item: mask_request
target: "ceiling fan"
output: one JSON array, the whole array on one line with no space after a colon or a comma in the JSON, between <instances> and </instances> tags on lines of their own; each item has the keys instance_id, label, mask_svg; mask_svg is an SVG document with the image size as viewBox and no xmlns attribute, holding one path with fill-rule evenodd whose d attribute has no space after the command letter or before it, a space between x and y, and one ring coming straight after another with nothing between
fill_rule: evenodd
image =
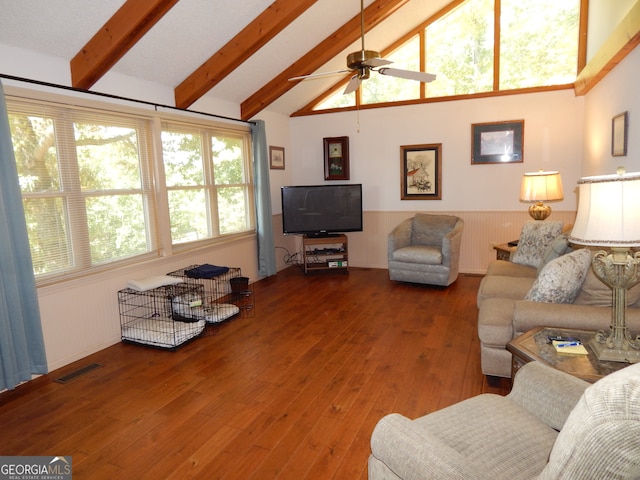
<instances>
[{"instance_id":1,"label":"ceiling fan","mask_svg":"<svg viewBox=\"0 0 640 480\"><path fill-rule=\"evenodd\" d=\"M365 49L364 32L364 0L361 0L361 50L350 53L347 57L347 69L337 71L312 74L293 77L288 80L292 81L301 80L345 73L352 72L354 73L342 94L347 94L352 93L358 89L362 81L369 78L372 71L384 75L428 83L436 79L436 75L424 72L385 67L393 62L380 57L380 52Z\"/></svg>"}]
</instances>

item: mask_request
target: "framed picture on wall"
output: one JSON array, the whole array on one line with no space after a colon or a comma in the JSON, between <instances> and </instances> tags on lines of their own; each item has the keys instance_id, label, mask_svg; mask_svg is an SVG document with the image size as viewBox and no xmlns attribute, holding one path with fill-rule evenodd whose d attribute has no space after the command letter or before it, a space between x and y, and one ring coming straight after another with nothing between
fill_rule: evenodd
<instances>
[{"instance_id":1,"label":"framed picture on wall","mask_svg":"<svg viewBox=\"0 0 640 480\"><path fill-rule=\"evenodd\" d=\"M341 137L328 137L323 139L324 155L324 164L325 180L349 180L350 176L349 167L349 136L343 136Z\"/></svg>"},{"instance_id":2,"label":"framed picture on wall","mask_svg":"<svg viewBox=\"0 0 640 480\"><path fill-rule=\"evenodd\" d=\"M627 144L628 122L628 112L625 111L613 117L612 122L612 133L611 150L612 156L627 156Z\"/></svg>"},{"instance_id":3,"label":"framed picture on wall","mask_svg":"<svg viewBox=\"0 0 640 480\"><path fill-rule=\"evenodd\" d=\"M442 144L425 144L421 145L400 146L401 178L401 200L440 200L442 197Z\"/></svg>"},{"instance_id":4,"label":"framed picture on wall","mask_svg":"<svg viewBox=\"0 0 640 480\"><path fill-rule=\"evenodd\" d=\"M472 124L472 147L471 163L476 165L481 164L523 163L524 143L524 120L514 120L510 121Z\"/></svg>"},{"instance_id":5,"label":"framed picture on wall","mask_svg":"<svg viewBox=\"0 0 640 480\"><path fill-rule=\"evenodd\" d=\"M284 147L271 146L269 147L270 165L270 169L280 169L285 170L285 152Z\"/></svg>"}]
</instances>

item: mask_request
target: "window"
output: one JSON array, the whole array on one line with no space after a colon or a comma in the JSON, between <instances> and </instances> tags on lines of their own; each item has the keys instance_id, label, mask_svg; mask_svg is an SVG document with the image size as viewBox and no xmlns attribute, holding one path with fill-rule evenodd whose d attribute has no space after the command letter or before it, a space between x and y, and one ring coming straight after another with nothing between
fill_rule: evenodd
<instances>
[{"instance_id":1,"label":"window","mask_svg":"<svg viewBox=\"0 0 640 480\"><path fill-rule=\"evenodd\" d=\"M146 228L152 215L150 180L145 174L146 154L149 134L148 121L133 117L115 116L53 106L40 106L36 104L9 102L9 119L26 219L34 270L37 277L64 274L151 252L154 246Z\"/></svg>"},{"instance_id":2,"label":"window","mask_svg":"<svg viewBox=\"0 0 640 480\"><path fill-rule=\"evenodd\" d=\"M38 282L78 275L101 268L108 268L115 263L136 261L159 255L160 249L170 253L173 244L188 248L189 242L215 241L218 237L253 230L253 205L249 155L249 129L216 128L207 123L190 125L164 124L165 128L156 127L164 150L154 158L151 147L155 133L152 125L160 125L151 115L122 113L20 99L8 97L7 102L11 132L23 201L34 271ZM169 204L169 218L158 217L158 199ZM162 239L167 231L171 232L171 245L162 245ZM164 170L166 183L153 176Z\"/></svg>"},{"instance_id":3,"label":"window","mask_svg":"<svg viewBox=\"0 0 640 480\"><path fill-rule=\"evenodd\" d=\"M493 89L494 30L493 13L493 0L470 0L426 28L426 71L437 75L436 80L428 85L427 92L428 97L435 97L468 94L490 91Z\"/></svg>"},{"instance_id":4,"label":"window","mask_svg":"<svg viewBox=\"0 0 640 480\"><path fill-rule=\"evenodd\" d=\"M363 104L377 103L415 99L420 98L420 84L419 82L373 73L366 81L362 82L361 92ZM419 36L415 36L414 38L392 53L384 57L393 62L393 67L411 70L420 70L420 40Z\"/></svg>"},{"instance_id":5,"label":"window","mask_svg":"<svg viewBox=\"0 0 640 480\"><path fill-rule=\"evenodd\" d=\"M384 57L395 62L393 67L420 70L420 65L425 65L425 71L436 74L438 79L426 85L423 93L418 82L396 79L374 73L362 83L360 97L353 95L343 96L341 90L337 90L317 104L313 110L345 107L350 105L395 102L413 99L468 95L517 89L571 84L576 79L579 50L580 0L467 0L445 14L437 14L411 32L403 45L392 52L381 52ZM420 42L424 42L424 58L421 59ZM500 22L495 24L496 10L500 12ZM340 97L350 97L349 103Z\"/></svg>"},{"instance_id":6,"label":"window","mask_svg":"<svg viewBox=\"0 0 640 480\"><path fill-rule=\"evenodd\" d=\"M572 83L576 80L578 60L578 45L580 0L540 0L525 2L521 0L501 0L501 25L500 90Z\"/></svg>"},{"instance_id":7,"label":"window","mask_svg":"<svg viewBox=\"0 0 640 480\"><path fill-rule=\"evenodd\" d=\"M248 173L249 169L246 140L243 136L174 124L164 124L162 134L163 156L168 194L172 242L176 244L217 237L223 235L248 231L253 228L251 215L252 191Z\"/></svg>"}]
</instances>

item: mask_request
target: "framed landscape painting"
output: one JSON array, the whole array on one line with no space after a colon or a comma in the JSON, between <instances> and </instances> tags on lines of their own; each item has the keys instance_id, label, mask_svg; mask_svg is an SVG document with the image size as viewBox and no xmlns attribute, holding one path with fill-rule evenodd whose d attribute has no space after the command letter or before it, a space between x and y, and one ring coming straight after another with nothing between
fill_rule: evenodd
<instances>
[{"instance_id":1,"label":"framed landscape painting","mask_svg":"<svg viewBox=\"0 0 640 480\"><path fill-rule=\"evenodd\" d=\"M524 120L516 120L512 121L472 124L472 147L471 164L480 164L522 163L524 160Z\"/></svg>"}]
</instances>

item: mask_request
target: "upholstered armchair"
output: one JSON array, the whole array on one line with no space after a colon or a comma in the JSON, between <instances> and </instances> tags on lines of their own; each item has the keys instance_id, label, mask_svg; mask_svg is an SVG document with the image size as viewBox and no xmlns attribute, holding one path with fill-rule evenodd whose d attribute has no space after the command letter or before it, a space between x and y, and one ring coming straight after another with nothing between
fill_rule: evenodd
<instances>
[{"instance_id":1,"label":"upholstered armchair","mask_svg":"<svg viewBox=\"0 0 640 480\"><path fill-rule=\"evenodd\" d=\"M458 275L458 268L462 233L464 224L462 219L455 216L417 213L414 217L406 219L393 229L388 236L388 264L390 279L400 281L444 286L448 286L455 281Z\"/></svg>"},{"instance_id":2,"label":"upholstered armchair","mask_svg":"<svg viewBox=\"0 0 640 480\"><path fill-rule=\"evenodd\" d=\"M509 395L482 394L413 420L396 413L388 415L379 421L372 434L369 462L369 480L411 479L462 480L592 479L627 480L640 478L640 363L630 366L609 375L591 385L573 376L536 362L532 362L523 366L517 373L512 391Z\"/></svg>"}]
</instances>

